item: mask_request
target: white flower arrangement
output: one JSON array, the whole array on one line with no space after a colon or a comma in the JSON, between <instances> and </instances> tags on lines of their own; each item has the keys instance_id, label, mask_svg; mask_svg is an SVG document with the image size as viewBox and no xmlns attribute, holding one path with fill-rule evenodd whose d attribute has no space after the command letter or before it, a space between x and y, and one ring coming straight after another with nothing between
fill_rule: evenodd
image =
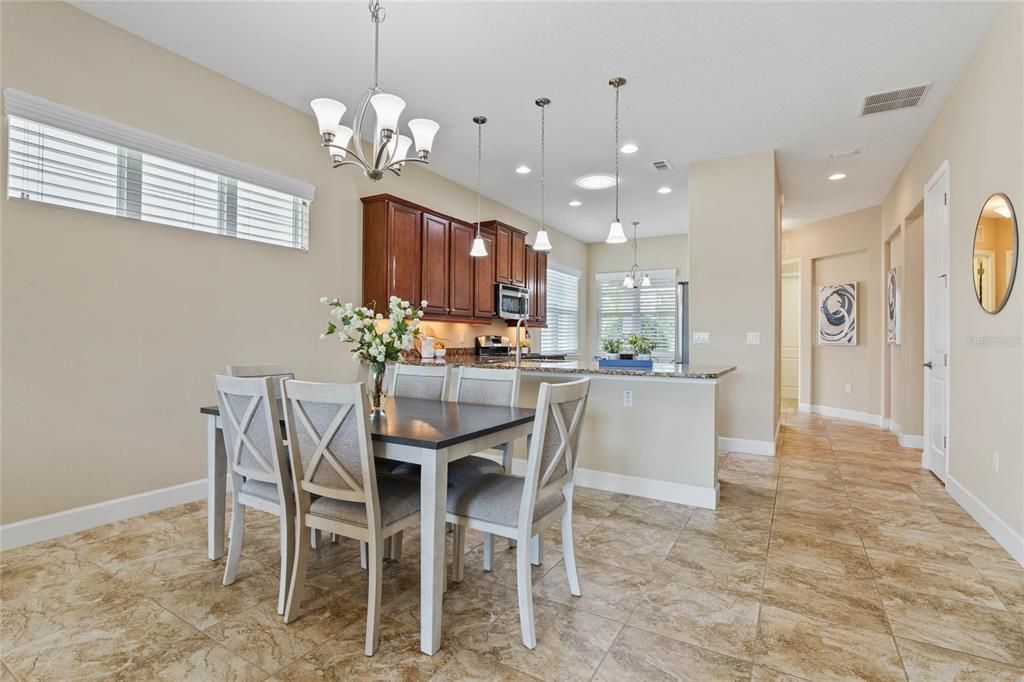
<instances>
[{"instance_id":1,"label":"white flower arrangement","mask_svg":"<svg viewBox=\"0 0 1024 682\"><path fill-rule=\"evenodd\" d=\"M401 351L413 349L415 338L420 335L420 320L423 316L422 308L413 308L409 302L392 295L388 305L388 325L382 324L384 316L367 307L357 307L350 303L343 303L338 299L321 298L320 302L330 307L330 315L338 321L329 321L326 331L319 336L321 340L336 334L340 341L353 344L353 361L363 361L382 366L386 361L399 361ZM426 301L421 301L421 307L426 305Z\"/></svg>"}]
</instances>

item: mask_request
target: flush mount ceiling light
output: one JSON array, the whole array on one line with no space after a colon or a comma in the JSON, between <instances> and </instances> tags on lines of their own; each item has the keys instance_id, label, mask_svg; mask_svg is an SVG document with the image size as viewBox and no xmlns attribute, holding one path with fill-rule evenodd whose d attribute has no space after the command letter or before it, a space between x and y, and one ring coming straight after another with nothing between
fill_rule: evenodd
<instances>
[{"instance_id":1,"label":"flush mount ceiling light","mask_svg":"<svg viewBox=\"0 0 1024 682\"><path fill-rule=\"evenodd\" d=\"M625 143L620 149L621 152L625 154L631 154L637 152L639 148L636 144L632 143Z\"/></svg>"},{"instance_id":2,"label":"flush mount ceiling light","mask_svg":"<svg viewBox=\"0 0 1024 682\"><path fill-rule=\"evenodd\" d=\"M663 187L658 188L657 193L662 194L668 194L672 192L672 188L667 186L663 186Z\"/></svg>"},{"instance_id":3,"label":"flush mount ceiling light","mask_svg":"<svg viewBox=\"0 0 1024 682\"><path fill-rule=\"evenodd\" d=\"M578 177L574 183L581 188L589 190L597 190L606 189L617 185L616 177L605 174L592 174Z\"/></svg>"},{"instance_id":4,"label":"flush mount ceiling light","mask_svg":"<svg viewBox=\"0 0 1024 682\"><path fill-rule=\"evenodd\" d=\"M345 105L332 99L320 98L312 100L310 104L316 116L323 147L327 148L334 167L352 165L360 167L368 178L375 181L381 179L388 170L399 176L406 162L428 164L434 138L440 125L430 119L413 119L407 123L413 139L399 133L399 119L406 102L395 95L385 93L379 86L379 29L386 15L378 0L370 0L369 9L374 29L374 84L363 97L351 128L340 124L346 109ZM374 109L375 121L372 135L363 134L367 110L370 106ZM405 156L415 141L416 157ZM372 148L368 148L366 140L371 140Z\"/></svg>"},{"instance_id":5,"label":"flush mount ceiling light","mask_svg":"<svg viewBox=\"0 0 1024 682\"><path fill-rule=\"evenodd\" d=\"M615 190L615 215L605 242L612 244L619 244L627 241L619 216L619 154L620 150L619 139L619 116L620 88L626 84L626 80L621 77L616 77L609 80L609 84L615 89L615 174L614 178Z\"/></svg>"},{"instance_id":6,"label":"flush mount ceiling light","mask_svg":"<svg viewBox=\"0 0 1024 682\"><path fill-rule=\"evenodd\" d=\"M515 170L516 173L521 175L528 174L532 171L528 166L524 165L519 165Z\"/></svg>"},{"instance_id":7,"label":"flush mount ceiling light","mask_svg":"<svg viewBox=\"0 0 1024 682\"><path fill-rule=\"evenodd\" d=\"M541 187L540 225L538 233L533 246L534 251L549 251L552 249L545 226L544 216L545 198L545 179L544 175L545 159L545 115L546 107L552 102L547 98L539 98L534 102L541 109L540 162L540 189Z\"/></svg>"},{"instance_id":8,"label":"flush mount ceiling light","mask_svg":"<svg viewBox=\"0 0 1024 682\"><path fill-rule=\"evenodd\" d=\"M837 181L845 179L848 176L844 173L841 172L830 175L828 179L831 181Z\"/></svg>"},{"instance_id":9,"label":"flush mount ceiling light","mask_svg":"<svg viewBox=\"0 0 1024 682\"><path fill-rule=\"evenodd\" d=\"M569 206L573 207L577 207L581 205L583 203L578 200L573 200L569 202Z\"/></svg>"},{"instance_id":10,"label":"flush mount ceiling light","mask_svg":"<svg viewBox=\"0 0 1024 682\"><path fill-rule=\"evenodd\" d=\"M488 255L484 241L481 236L480 229L481 207L482 160L482 127L487 121L486 116L475 116L472 121L478 125L477 193L477 211L476 234L471 247L470 256L475 257L483 257Z\"/></svg>"}]
</instances>

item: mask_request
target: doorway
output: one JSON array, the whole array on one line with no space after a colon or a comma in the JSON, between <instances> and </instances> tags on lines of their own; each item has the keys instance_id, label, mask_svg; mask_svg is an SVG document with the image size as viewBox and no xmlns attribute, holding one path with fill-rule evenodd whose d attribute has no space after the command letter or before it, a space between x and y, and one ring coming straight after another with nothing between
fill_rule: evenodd
<instances>
[{"instance_id":1,"label":"doorway","mask_svg":"<svg viewBox=\"0 0 1024 682\"><path fill-rule=\"evenodd\" d=\"M947 477L949 445L948 441L949 371L950 360L949 353L949 167L946 161L924 188L925 314L924 337L924 448L921 465L945 482Z\"/></svg>"},{"instance_id":2,"label":"doorway","mask_svg":"<svg viewBox=\"0 0 1024 682\"><path fill-rule=\"evenodd\" d=\"M781 316L780 320L781 330L780 353L780 399L795 410L799 399L800 333L800 260L782 262L781 283Z\"/></svg>"}]
</instances>

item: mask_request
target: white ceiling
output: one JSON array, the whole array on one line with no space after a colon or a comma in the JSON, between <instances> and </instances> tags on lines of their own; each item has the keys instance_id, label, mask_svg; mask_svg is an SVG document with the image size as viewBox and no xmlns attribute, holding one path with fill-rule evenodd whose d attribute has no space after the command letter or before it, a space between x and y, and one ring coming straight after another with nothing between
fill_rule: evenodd
<instances>
[{"instance_id":1,"label":"white ceiling","mask_svg":"<svg viewBox=\"0 0 1024 682\"><path fill-rule=\"evenodd\" d=\"M484 194L535 217L539 216L539 111L532 101L543 95L553 100L547 115L547 223L587 242L602 241L613 213L613 190L583 191L572 183L579 175L613 170L613 93L607 78L622 75L630 81L622 92L622 140L638 143L640 152L622 158L622 220L640 220L641 237L687 232L686 174L688 162L775 148L785 195L784 227L792 227L880 202L990 26L999 5L975 3L736 3L532 2L415 3L384 1L388 16L382 27L381 86L407 100L405 118L430 117L441 123L431 166L437 172L471 188L476 182L474 114L489 116L484 132ZM372 33L365 2L79 2L78 7L305 112L314 96L334 97L353 109L372 79ZM934 82L920 107L859 118L865 94ZM857 147L863 151L855 158L833 161L829 152ZM672 171L656 172L650 162L665 158L673 163ZM849 174L845 181L829 182L825 178L839 169ZM517 176L513 169L524 162L535 172ZM662 184L675 190L666 196L654 192ZM567 206L573 198L585 202L578 209Z\"/></svg>"}]
</instances>

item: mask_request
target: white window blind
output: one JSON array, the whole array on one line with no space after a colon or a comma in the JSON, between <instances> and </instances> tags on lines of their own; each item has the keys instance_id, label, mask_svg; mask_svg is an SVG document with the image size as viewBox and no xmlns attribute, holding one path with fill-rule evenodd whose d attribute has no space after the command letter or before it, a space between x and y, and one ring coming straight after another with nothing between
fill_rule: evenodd
<instances>
[{"instance_id":1,"label":"white window blind","mask_svg":"<svg viewBox=\"0 0 1024 682\"><path fill-rule=\"evenodd\" d=\"M601 340L607 338L624 338L634 333L641 333L652 339L656 345L653 355L659 358L673 358L675 353L677 293L676 270L664 270L646 271L651 280L651 286L630 289L622 286L626 272L600 273L595 276L598 296L598 324L596 345L599 352Z\"/></svg>"},{"instance_id":2,"label":"white window blind","mask_svg":"<svg viewBox=\"0 0 1024 682\"><path fill-rule=\"evenodd\" d=\"M541 330L542 352L547 354L556 353L564 353L568 355L576 355L579 351L578 331L579 327L579 275L554 268L547 268L547 327Z\"/></svg>"},{"instance_id":3,"label":"white window blind","mask_svg":"<svg viewBox=\"0 0 1024 682\"><path fill-rule=\"evenodd\" d=\"M8 197L59 205L304 250L308 250L309 206L315 187L162 138L8 89L4 93L9 122Z\"/></svg>"}]
</instances>

